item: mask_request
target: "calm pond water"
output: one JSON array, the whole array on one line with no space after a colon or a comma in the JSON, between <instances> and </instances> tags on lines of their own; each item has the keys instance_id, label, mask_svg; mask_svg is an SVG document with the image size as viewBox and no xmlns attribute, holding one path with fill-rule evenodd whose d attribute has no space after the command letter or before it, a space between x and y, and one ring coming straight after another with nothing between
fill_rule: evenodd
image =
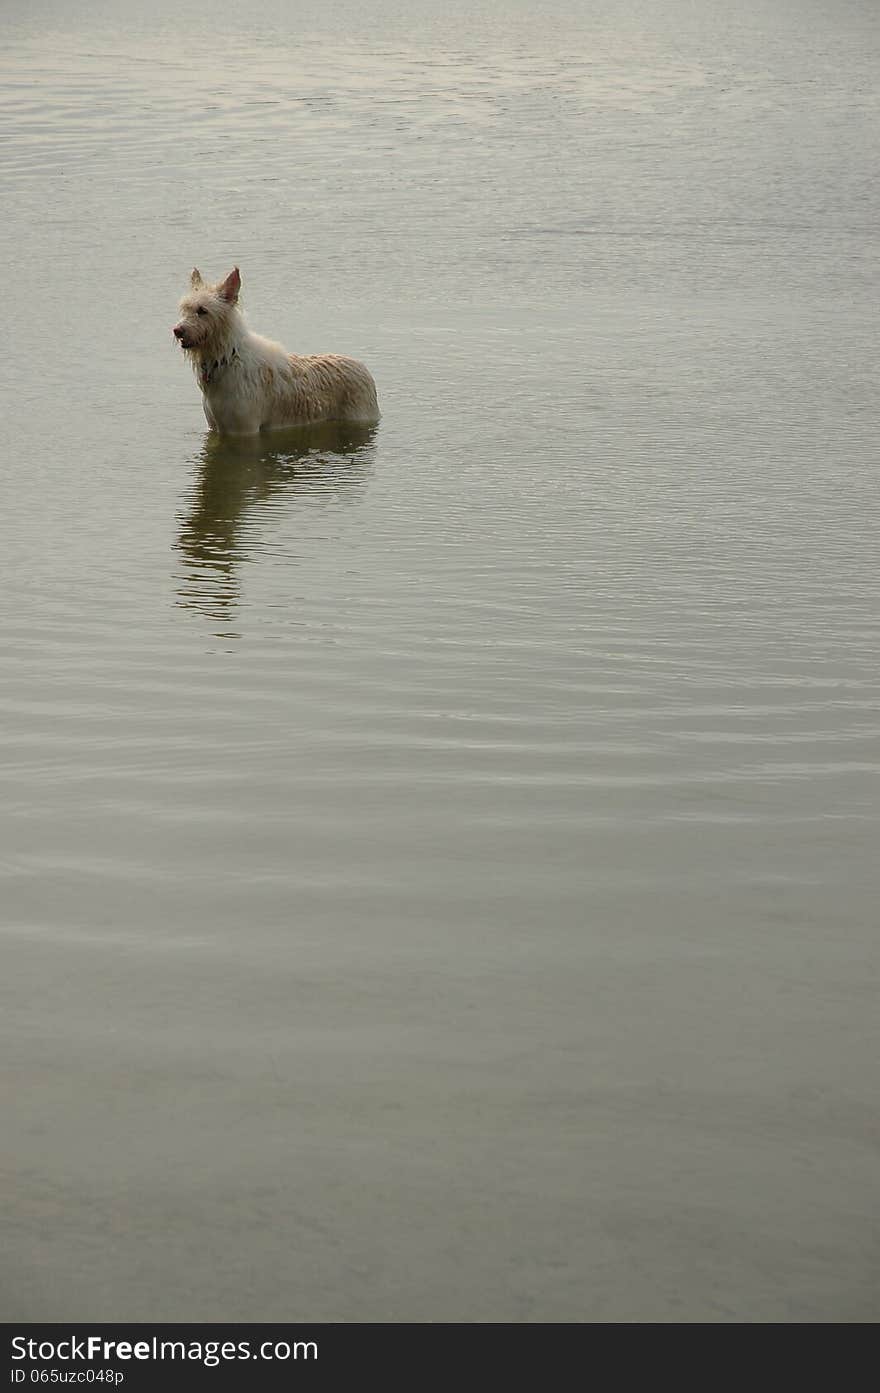
<instances>
[{"instance_id":1,"label":"calm pond water","mask_svg":"<svg viewBox=\"0 0 880 1393\"><path fill-rule=\"evenodd\" d=\"M5 0L0 53L5 248L0 663L4 1232L0 1300L6 1319L844 1321L878 1317L877 1015L878 676L877 263L880 16L875 2L633 0L335 5ZM191 265L217 278L239 263L250 324L295 349L359 355L376 374L384 417L376 430L220 444L206 433L196 386L170 335Z\"/></svg>"}]
</instances>

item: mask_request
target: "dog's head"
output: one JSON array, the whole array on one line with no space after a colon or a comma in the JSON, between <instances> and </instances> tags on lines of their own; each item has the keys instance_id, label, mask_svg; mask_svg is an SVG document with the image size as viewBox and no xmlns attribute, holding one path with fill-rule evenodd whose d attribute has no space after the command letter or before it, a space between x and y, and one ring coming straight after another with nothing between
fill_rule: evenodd
<instances>
[{"instance_id":1,"label":"dog's head","mask_svg":"<svg viewBox=\"0 0 880 1393\"><path fill-rule=\"evenodd\" d=\"M199 353L219 347L227 339L230 327L236 313L241 282L239 270L236 266L225 280L214 285L206 284L197 268L192 271L190 292L184 296L179 305L180 319L173 329L173 335L185 351Z\"/></svg>"}]
</instances>

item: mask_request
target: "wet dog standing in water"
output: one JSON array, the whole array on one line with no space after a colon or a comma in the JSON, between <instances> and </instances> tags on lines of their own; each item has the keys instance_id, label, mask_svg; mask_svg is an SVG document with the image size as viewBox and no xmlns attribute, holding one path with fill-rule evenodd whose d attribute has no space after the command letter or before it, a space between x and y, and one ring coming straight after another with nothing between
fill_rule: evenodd
<instances>
[{"instance_id":1,"label":"wet dog standing in water","mask_svg":"<svg viewBox=\"0 0 880 1393\"><path fill-rule=\"evenodd\" d=\"M217 285L206 284L197 268L191 272L191 291L180 302L180 318L172 333L192 361L209 426L224 435L252 435L261 430L330 421L377 422L379 415L375 383L366 366L354 359L334 354L303 356L289 354L281 345L249 331L238 305L241 280L238 267Z\"/></svg>"}]
</instances>

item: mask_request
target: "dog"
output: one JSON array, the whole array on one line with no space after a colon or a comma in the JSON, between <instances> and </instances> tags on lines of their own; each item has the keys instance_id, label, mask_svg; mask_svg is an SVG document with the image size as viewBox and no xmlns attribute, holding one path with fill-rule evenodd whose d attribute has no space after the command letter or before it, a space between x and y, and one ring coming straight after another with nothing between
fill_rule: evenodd
<instances>
[{"instance_id":1,"label":"dog","mask_svg":"<svg viewBox=\"0 0 880 1393\"><path fill-rule=\"evenodd\" d=\"M198 269L192 270L190 291L179 303L180 320L173 328L174 337L191 360L201 392L207 424L221 435L256 435L259 431L334 421L372 423L379 419L376 385L366 366L352 358L333 354L304 356L290 354L279 344L250 331L238 306L241 278L238 266L224 280L212 286L204 281Z\"/></svg>"}]
</instances>

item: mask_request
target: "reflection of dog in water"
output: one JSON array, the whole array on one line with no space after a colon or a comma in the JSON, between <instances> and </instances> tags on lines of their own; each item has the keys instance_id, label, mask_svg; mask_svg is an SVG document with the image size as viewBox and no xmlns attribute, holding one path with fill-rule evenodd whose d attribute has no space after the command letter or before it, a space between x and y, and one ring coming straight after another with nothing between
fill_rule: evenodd
<instances>
[{"instance_id":1,"label":"reflection of dog in water","mask_svg":"<svg viewBox=\"0 0 880 1393\"><path fill-rule=\"evenodd\" d=\"M237 562L248 559L248 538L254 533L245 520L252 508L258 517L262 505L286 496L298 505L326 506L330 503L353 501L372 475L375 456L376 426L332 422L274 433L271 437L257 436L232 439L211 434L204 437L195 478L180 525L176 549L184 562L177 602L187 608L195 608L212 617L228 617L238 598Z\"/></svg>"},{"instance_id":2,"label":"reflection of dog in water","mask_svg":"<svg viewBox=\"0 0 880 1393\"><path fill-rule=\"evenodd\" d=\"M379 417L375 382L366 367L355 359L334 354L303 356L290 354L280 345L248 330L238 304L241 279L237 266L224 280L213 286L204 282L198 269L192 271L190 293L180 301L180 319L172 332L191 359L202 394L207 424L223 435L252 435L262 430L328 421L375 422Z\"/></svg>"}]
</instances>

